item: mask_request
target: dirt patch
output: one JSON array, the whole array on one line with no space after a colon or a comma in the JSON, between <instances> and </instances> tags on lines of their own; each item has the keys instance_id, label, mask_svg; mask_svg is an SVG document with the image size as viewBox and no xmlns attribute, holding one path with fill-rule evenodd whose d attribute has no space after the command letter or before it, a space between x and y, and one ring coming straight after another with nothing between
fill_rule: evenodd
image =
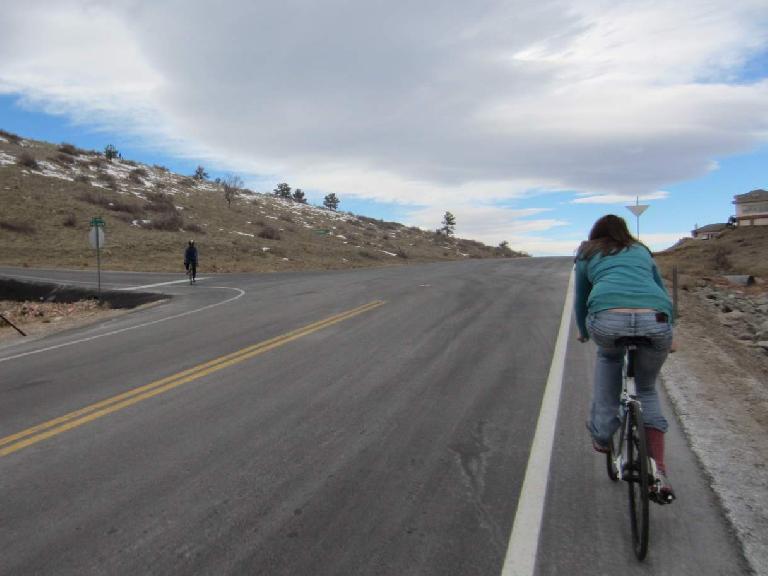
<instances>
[{"instance_id":1,"label":"dirt patch","mask_svg":"<svg viewBox=\"0 0 768 576\"><path fill-rule=\"evenodd\" d=\"M11 279L0 278L0 313L6 320L0 319L0 342L5 343L27 337L38 337L112 318L134 308L151 304L171 296L150 293L126 291L102 291L99 299L96 290L45 283L23 282Z\"/></svg>"},{"instance_id":2,"label":"dirt patch","mask_svg":"<svg viewBox=\"0 0 768 576\"><path fill-rule=\"evenodd\" d=\"M113 309L94 300L88 300L70 303L37 302L31 301L20 302L14 301L0 300L0 314L24 332L27 338L44 336L57 332L112 318L125 313L128 309ZM8 323L0 319L0 344L20 340L25 338Z\"/></svg>"}]
</instances>

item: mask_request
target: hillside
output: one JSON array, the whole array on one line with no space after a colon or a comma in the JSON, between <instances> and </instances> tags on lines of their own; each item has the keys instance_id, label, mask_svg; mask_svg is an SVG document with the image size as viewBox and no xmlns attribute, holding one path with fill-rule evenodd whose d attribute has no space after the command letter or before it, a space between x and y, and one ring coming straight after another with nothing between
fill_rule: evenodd
<instances>
[{"instance_id":1,"label":"hillside","mask_svg":"<svg viewBox=\"0 0 768 576\"><path fill-rule=\"evenodd\" d=\"M54 266L83 268L96 266L95 253L87 241L91 217L100 216L105 220L106 245L102 253L102 267L116 270L179 271L187 239L194 239L199 247L202 271L245 271L262 272L307 269L336 269L475 258L521 257L525 254L464 239L450 238L430 231L313 206L241 189L229 207L220 184L176 174L161 166L150 166L123 159L108 160L99 152L81 150L70 144L57 145L31 140L0 130L0 260L0 264L31 267Z\"/></svg>"},{"instance_id":2,"label":"hillside","mask_svg":"<svg viewBox=\"0 0 768 576\"><path fill-rule=\"evenodd\" d=\"M665 275L669 275L672 266L676 264L681 274L697 278L730 275L751 275L768 282L768 230L768 226L743 226L725 231L720 237L709 240L683 239L674 246L655 255Z\"/></svg>"}]
</instances>

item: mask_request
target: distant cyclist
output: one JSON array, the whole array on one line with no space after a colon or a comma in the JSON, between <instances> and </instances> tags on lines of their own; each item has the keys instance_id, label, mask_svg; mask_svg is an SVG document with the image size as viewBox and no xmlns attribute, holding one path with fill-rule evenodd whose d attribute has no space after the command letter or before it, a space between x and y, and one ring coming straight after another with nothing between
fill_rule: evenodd
<instances>
[{"instance_id":1,"label":"distant cyclist","mask_svg":"<svg viewBox=\"0 0 768 576\"><path fill-rule=\"evenodd\" d=\"M198 252L194 240L189 240L188 245L185 250L184 265L190 278L191 283L196 281L196 272L198 264Z\"/></svg>"},{"instance_id":2,"label":"distant cyclist","mask_svg":"<svg viewBox=\"0 0 768 576\"><path fill-rule=\"evenodd\" d=\"M606 215L595 222L587 241L579 247L575 265L575 308L580 342L586 342L591 337L598 346L590 417L587 426L592 436L594 450L608 453L610 440L619 427L619 402L622 386L623 347L614 345L617 339L624 336L644 336L650 341L650 345L638 347L636 357L635 382L645 421L649 455L655 460L662 482L662 493L674 494L666 476L664 457L664 435L669 424L662 413L655 385L661 368L673 346L672 321L672 303L648 248L632 237L624 220L616 215Z\"/></svg>"}]
</instances>

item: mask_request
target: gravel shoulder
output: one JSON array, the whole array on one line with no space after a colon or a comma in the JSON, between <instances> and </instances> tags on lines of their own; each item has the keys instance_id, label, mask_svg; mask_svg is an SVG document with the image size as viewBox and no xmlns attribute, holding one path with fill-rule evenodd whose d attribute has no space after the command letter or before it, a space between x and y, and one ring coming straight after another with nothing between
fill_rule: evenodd
<instances>
[{"instance_id":1,"label":"gravel shoulder","mask_svg":"<svg viewBox=\"0 0 768 576\"><path fill-rule=\"evenodd\" d=\"M733 298L713 299L710 292L698 289L687 292L682 290L680 304L681 316L675 331L680 350L669 357L662 371L662 382L670 397L693 450L699 459L743 547L746 558L756 574L768 574L768 476L766 468L768 461L768 354L765 349L744 337L744 325L733 322L734 316L722 302L733 302ZM670 455L671 472L674 479L674 455Z\"/></svg>"}]
</instances>

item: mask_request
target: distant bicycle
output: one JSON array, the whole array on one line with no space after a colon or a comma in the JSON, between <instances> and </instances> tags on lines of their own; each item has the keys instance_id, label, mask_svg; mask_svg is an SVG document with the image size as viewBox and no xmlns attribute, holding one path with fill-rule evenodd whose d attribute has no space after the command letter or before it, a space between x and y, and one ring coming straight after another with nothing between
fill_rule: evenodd
<instances>
[{"instance_id":1,"label":"distant bicycle","mask_svg":"<svg viewBox=\"0 0 768 576\"><path fill-rule=\"evenodd\" d=\"M627 482L628 488L630 518L634 551L637 558L642 561L647 554L649 543L649 502L653 501L659 504L668 504L674 500L674 494L661 492L662 483L657 470L655 461L648 454L645 429L641 404L636 395L634 376L635 354L638 346L651 345L651 341L644 337L621 337L616 340L616 346L622 347L626 350L623 375L623 388L620 401L620 411L621 425L611 441L609 451L606 455L607 472L611 480L616 481L620 479Z\"/></svg>"}]
</instances>

